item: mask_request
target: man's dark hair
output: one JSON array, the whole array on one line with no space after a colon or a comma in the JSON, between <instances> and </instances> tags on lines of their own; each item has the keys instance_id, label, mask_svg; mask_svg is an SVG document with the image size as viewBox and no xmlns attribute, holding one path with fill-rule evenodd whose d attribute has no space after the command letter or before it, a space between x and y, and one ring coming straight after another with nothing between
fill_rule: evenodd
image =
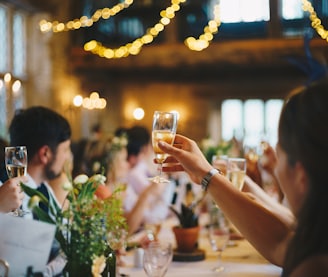
<instances>
[{"instance_id":1,"label":"man's dark hair","mask_svg":"<svg viewBox=\"0 0 328 277\"><path fill-rule=\"evenodd\" d=\"M127 130L128 142L127 148L129 157L132 155L138 155L143 147L143 146L147 145L150 141L150 133L146 127L140 126L133 126Z\"/></svg>"},{"instance_id":2,"label":"man's dark hair","mask_svg":"<svg viewBox=\"0 0 328 277\"><path fill-rule=\"evenodd\" d=\"M9 127L10 141L10 145L14 146L17 145L24 145L27 147L28 155L32 158L43 145L48 145L53 152L56 152L57 145L71 138L71 129L67 120L62 116L56 112L48 108L40 106L35 106L30 108L18 110L15 114Z\"/></svg>"}]
</instances>

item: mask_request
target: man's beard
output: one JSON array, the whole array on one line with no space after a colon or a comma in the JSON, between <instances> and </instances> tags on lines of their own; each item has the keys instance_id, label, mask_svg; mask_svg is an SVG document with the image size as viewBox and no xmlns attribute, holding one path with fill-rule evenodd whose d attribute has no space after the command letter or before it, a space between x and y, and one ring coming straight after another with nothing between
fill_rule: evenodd
<instances>
[{"instance_id":1,"label":"man's beard","mask_svg":"<svg viewBox=\"0 0 328 277\"><path fill-rule=\"evenodd\" d=\"M60 176L61 172L56 173L56 172L52 170L53 160L48 164L47 165L45 169L45 173L46 177L48 180L52 180Z\"/></svg>"}]
</instances>

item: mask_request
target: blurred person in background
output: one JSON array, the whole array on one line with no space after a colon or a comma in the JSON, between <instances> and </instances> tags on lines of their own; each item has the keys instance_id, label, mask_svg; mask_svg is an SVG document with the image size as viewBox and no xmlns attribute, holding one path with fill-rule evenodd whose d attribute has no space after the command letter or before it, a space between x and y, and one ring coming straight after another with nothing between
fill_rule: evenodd
<instances>
[{"instance_id":1,"label":"blurred person in background","mask_svg":"<svg viewBox=\"0 0 328 277\"><path fill-rule=\"evenodd\" d=\"M147 220L146 215L152 212L150 199L161 196L162 191L161 184L153 184L145 187L140 193L136 193L127 178L130 169L130 165L128 161L128 153L127 149L128 141L128 135L124 132L116 132L114 137L110 140L107 147L105 160L106 162L106 184L109 190L112 191L116 189L123 189L121 194L123 203L124 213L127 220L129 234L132 234L139 230Z\"/></svg>"}]
</instances>

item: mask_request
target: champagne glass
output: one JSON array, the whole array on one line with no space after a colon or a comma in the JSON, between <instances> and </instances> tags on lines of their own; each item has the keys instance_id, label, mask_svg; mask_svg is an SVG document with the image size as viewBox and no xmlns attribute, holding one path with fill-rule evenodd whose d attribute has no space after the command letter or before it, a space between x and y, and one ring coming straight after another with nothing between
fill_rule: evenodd
<instances>
[{"instance_id":1,"label":"champagne glass","mask_svg":"<svg viewBox=\"0 0 328 277\"><path fill-rule=\"evenodd\" d=\"M168 155L159 148L158 143L160 141L164 141L172 145L173 143L177 128L177 112L167 112L155 111L153 116L152 137L152 143L155 155L155 159L159 164L159 175L150 179L154 182L160 183L163 182L170 182L162 176L162 166L164 162Z\"/></svg>"},{"instance_id":2,"label":"champagne glass","mask_svg":"<svg viewBox=\"0 0 328 277\"><path fill-rule=\"evenodd\" d=\"M144 249L143 262L143 266L146 273L148 277L163 277L166 273L170 263L171 263L173 255L173 251L171 243L155 241L149 244L147 248Z\"/></svg>"},{"instance_id":3,"label":"champagne glass","mask_svg":"<svg viewBox=\"0 0 328 277\"><path fill-rule=\"evenodd\" d=\"M222 265L221 260L222 254L228 243L230 238L230 232L229 223L228 221L221 210L215 205L214 204L210 214L210 220L209 224L208 233L209 240L212 250L217 252L218 254L219 264L215 267L213 269L214 272L220 272L224 270L224 266Z\"/></svg>"},{"instance_id":4,"label":"champagne glass","mask_svg":"<svg viewBox=\"0 0 328 277\"><path fill-rule=\"evenodd\" d=\"M5 162L7 174L9 178L12 178L26 175L27 173L27 150L25 146L14 146L10 147L5 147ZM28 212L18 208L12 212L13 215L22 217L23 216Z\"/></svg>"},{"instance_id":5,"label":"champagne glass","mask_svg":"<svg viewBox=\"0 0 328 277\"><path fill-rule=\"evenodd\" d=\"M246 159L244 158L228 158L227 169L227 176L228 178L231 182L237 189L242 190L246 173Z\"/></svg>"}]
</instances>

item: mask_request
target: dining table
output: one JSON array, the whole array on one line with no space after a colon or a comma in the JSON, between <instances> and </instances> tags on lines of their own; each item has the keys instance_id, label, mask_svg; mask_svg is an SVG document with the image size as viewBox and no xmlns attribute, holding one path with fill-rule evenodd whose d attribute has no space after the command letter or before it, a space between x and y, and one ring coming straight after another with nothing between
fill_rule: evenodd
<instances>
[{"instance_id":1,"label":"dining table","mask_svg":"<svg viewBox=\"0 0 328 277\"><path fill-rule=\"evenodd\" d=\"M240 234L234 235L223 252L220 261L218 257L218 253L212 250L207 234L206 228L201 225L201 229L198 241L198 249L204 253L204 258L196 261L177 261L173 258L164 277L186 277L200 276L209 277L213 276L228 277L276 277L281 276L282 268L272 264L268 261L244 238ZM140 261L141 248L135 248L128 251L121 259L123 264L118 268L119 276L132 277L148 277L142 266L142 260ZM175 240L172 228L177 223L173 217L163 222L159 233L156 238L160 240L172 242L174 249L176 246ZM222 272L214 272L213 269L220 262L224 269ZM145 230L140 233L135 235L131 240L139 240Z\"/></svg>"}]
</instances>

